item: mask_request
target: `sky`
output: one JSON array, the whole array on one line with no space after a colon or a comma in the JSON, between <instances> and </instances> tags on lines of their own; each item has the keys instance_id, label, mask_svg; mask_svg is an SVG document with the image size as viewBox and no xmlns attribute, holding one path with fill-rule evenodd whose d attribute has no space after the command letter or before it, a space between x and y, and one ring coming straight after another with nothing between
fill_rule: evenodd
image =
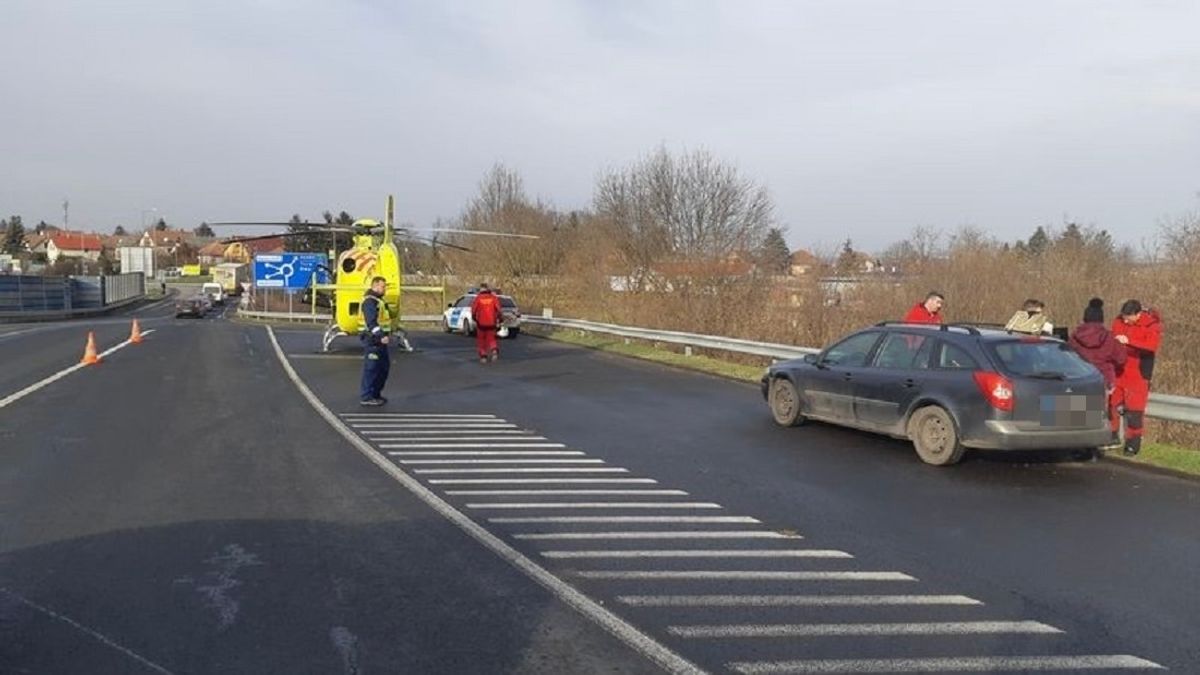
<instances>
[{"instance_id":1,"label":"sky","mask_svg":"<svg viewBox=\"0 0 1200 675\"><path fill-rule=\"evenodd\" d=\"M768 188L792 247L831 247L847 237L863 250L879 250L919 226L948 230L971 224L1007 241L1027 236L1038 226L1074 221L1107 229L1130 244L1153 237L1162 221L1200 207L1200 4L1192 0L942 2L527 0L494 1L300 0L107 1L5 0L0 9L0 213L59 224L68 198L71 228L137 227L158 217L189 229L203 221L285 219L294 212L315 221L326 208L380 218L388 193L397 196L397 219L421 226L460 214L485 172L498 161L521 174L529 193L563 209L589 208L597 176L637 161L660 145L673 152L705 149Z\"/></svg>"}]
</instances>

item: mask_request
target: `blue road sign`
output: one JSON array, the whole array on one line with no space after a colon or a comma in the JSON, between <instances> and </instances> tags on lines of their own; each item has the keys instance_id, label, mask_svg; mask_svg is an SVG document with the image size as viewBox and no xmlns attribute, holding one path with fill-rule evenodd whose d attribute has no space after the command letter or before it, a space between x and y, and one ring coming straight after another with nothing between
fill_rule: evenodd
<instances>
[{"instance_id":1,"label":"blue road sign","mask_svg":"<svg viewBox=\"0 0 1200 675\"><path fill-rule=\"evenodd\" d=\"M315 273L317 283L329 283L328 274L320 266L328 266L326 254L310 253L257 254L254 260L254 272L255 286L259 288L301 289L311 285Z\"/></svg>"}]
</instances>

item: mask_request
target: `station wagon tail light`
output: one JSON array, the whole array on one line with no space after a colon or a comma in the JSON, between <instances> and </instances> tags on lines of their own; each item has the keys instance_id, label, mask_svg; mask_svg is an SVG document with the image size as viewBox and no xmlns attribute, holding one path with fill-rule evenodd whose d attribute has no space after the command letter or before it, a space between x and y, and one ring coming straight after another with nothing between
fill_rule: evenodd
<instances>
[{"instance_id":1,"label":"station wagon tail light","mask_svg":"<svg viewBox=\"0 0 1200 675\"><path fill-rule=\"evenodd\" d=\"M977 371L973 373L975 382L991 406L1001 411L1012 411L1014 402L1014 392L1012 382L998 373L987 371Z\"/></svg>"}]
</instances>

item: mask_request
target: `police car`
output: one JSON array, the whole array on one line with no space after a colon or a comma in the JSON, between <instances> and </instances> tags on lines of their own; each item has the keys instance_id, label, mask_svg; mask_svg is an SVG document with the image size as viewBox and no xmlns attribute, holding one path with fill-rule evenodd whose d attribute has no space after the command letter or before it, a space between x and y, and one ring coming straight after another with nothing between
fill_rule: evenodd
<instances>
[{"instance_id":1,"label":"police car","mask_svg":"<svg viewBox=\"0 0 1200 675\"><path fill-rule=\"evenodd\" d=\"M448 305L443 316L443 329L448 333L458 332L468 336L475 333L476 325L471 315L471 306L477 294L477 289L470 289L467 293ZM514 338L520 333L521 319L521 314L514 299L507 295L497 294L501 304L502 323L496 335L501 338L510 337Z\"/></svg>"}]
</instances>

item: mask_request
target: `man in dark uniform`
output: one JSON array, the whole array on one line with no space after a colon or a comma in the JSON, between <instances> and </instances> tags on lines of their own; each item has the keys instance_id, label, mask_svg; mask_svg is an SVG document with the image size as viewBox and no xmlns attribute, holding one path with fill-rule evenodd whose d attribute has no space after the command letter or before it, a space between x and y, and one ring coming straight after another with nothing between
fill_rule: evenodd
<instances>
[{"instance_id":1,"label":"man in dark uniform","mask_svg":"<svg viewBox=\"0 0 1200 675\"><path fill-rule=\"evenodd\" d=\"M391 323L390 312L383 299L386 292L387 282L384 277L373 277L369 291L365 293L360 308L366 326L360 338L364 346L364 362L360 393L360 404L364 406L380 406L388 402L381 394L390 370L389 337L388 333Z\"/></svg>"}]
</instances>

